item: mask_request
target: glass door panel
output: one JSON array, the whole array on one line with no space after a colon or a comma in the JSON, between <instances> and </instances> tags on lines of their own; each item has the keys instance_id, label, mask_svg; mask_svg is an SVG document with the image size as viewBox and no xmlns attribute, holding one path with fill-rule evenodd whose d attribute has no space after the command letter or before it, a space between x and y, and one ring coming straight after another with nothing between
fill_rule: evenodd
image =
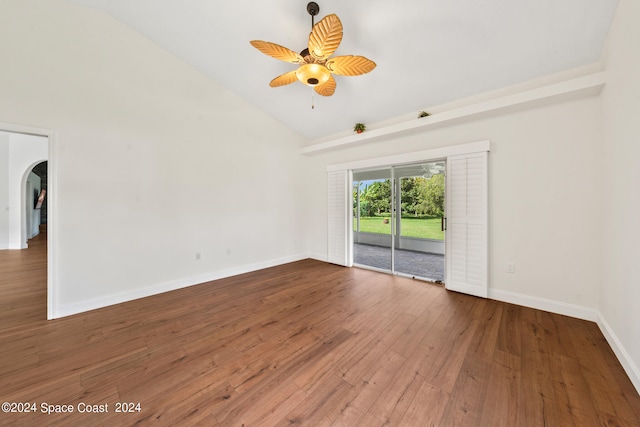
<instances>
[{"instance_id":1,"label":"glass door panel","mask_svg":"<svg viewBox=\"0 0 640 427\"><path fill-rule=\"evenodd\" d=\"M444 270L445 266L444 253L444 228L445 160L393 167L392 174L395 178L394 187L392 193L396 195L394 202L396 220L394 226L393 240L394 244L392 271L404 275L434 281L444 281Z\"/></svg>"},{"instance_id":2,"label":"glass door panel","mask_svg":"<svg viewBox=\"0 0 640 427\"><path fill-rule=\"evenodd\" d=\"M444 196L445 170L446 162L442 160L371 170L353 171L353 259L355 265L412 277L434 281L444 281L445 275Z\"/></svg>"},{"instance_id":3,"label":"glass door panel","mask_svg":"<svg viewBox=\"0 0 640 427\"><path fill-rule=\"evenodd\" d=\"M354 264L388 272L392 272L392 228L393 223L392 212L392 172L391 168L362 171L353 171L353 258Z\"/></svg>"},{"instance_id":4,"label":"glass door panel","mask_svg":"<svg viewBox=\"0 0 640 427\"><path fill-rule=\"evenodd\" d=\"M395 230L394 272L408 276L435 281L444 281L444 203L444 186L445 160L393 167L393 174L396 178L395 186L397 223Z\"/></svg>"}]
</instances>

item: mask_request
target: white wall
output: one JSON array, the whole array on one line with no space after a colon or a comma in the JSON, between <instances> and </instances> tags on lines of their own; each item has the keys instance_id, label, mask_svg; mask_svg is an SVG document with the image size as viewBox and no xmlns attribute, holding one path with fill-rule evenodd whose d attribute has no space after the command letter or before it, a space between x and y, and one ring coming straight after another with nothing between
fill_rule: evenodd
<instances>
[{"instance_id":1,"label":"white wall","mask_svg":"<svg viewBox=\"0 0 640 427\"><path fill-rule=\"evenodd\" d=\"M9 134L0 131L0 250L8 249L9 245L9 182L8 184L9 173L8 169L9 163Z\"/></svg>"},{"instance_id":2,"label":"white wall","mask_svg":"<svg viewBox=\"0 0 640 427\"><path fill-rule=\"evenodd\" d=\"M0 4L0 60L3 76L0 80L0 122L18 123L56 131L50 166L55 187L48 195L50 203L55 198L54 224L55 280L54 317L304 257L307 250L304 239L307 222L304 216L304 161L296 152L302 138L105 14L61 0L3 0ZM195 261L195 252L201 253L201 260Z\"/></svg>"},{"instance_id":3,"label":"white wall","mask_svg":"<svg viewBox=\"0 0 640 427\"><path fill-rule=\"evenodd\" d=\"M577 309L577 314L585 313L594 318L598 302L598 290L601 278L601 228L600 143L602 135L599 97L590 97L500 115L494 114L467 123L423 131L415 135L392 138L330 153L310 155L313 164L313 189L324 205L326 198L326 165L489 139L492 143L489 158L489 196L490 222L489 227L490 293L503 299L516 295ZM326 207L316 206L310 214L318 226L313 231L311 253L318 258L326 257ZM516 263L516 274L506 274L506 263Z\"/></svg>"},{"instance_id":4,"label":"white wall","mask_svg":"<svg viewBox=\"0 0 640 427\"><path fill-rule=\"evenodd\" d=\"M618 354L626 365L627 371L633 370L636 389L640 390L640 194L640 74L640 50L637 45L640 40L640 2L633 0L621 0L613 22L604 57L607 75L607 85L602 95L604 123L603 156L603 167L601 177L604 183L603 202L604 211L603 232L604 236L603 253L604 267L600 293L600 311L612 337L619 343Z\"/></svg>"}]
</instances>

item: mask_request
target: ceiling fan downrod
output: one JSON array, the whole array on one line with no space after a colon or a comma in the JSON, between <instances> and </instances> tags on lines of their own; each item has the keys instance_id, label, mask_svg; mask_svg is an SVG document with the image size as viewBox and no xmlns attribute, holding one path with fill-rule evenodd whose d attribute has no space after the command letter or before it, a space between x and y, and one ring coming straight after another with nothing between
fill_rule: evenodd
<instances>
[{"instance_id":1,"label":"ceiling fan downrod","mask_svg":"<svg viewBox=\"0 0 640 427\"><path fill-rule=\"evenodd\" d=\"M318 4L315 2L309 2L307 5L307 12L311 15L312 21L312 30L314 26L314 17L318 14L320 9Z\"/></svg>"}]
</instances>

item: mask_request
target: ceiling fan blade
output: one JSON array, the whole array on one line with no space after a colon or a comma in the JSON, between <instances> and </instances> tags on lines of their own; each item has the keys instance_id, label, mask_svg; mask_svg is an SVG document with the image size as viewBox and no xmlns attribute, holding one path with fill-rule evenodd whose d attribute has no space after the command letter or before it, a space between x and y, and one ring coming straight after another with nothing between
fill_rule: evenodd
<instances>
[{"instance_id":1,"label":"ceiling fan blade","mask_svg":"<svg viewBox=\"0 0 640 427\"><path fill-rule=\"evenodd\" d=\"M263 53L276 59L296 64L303 64L304 60L301 55L287 48L274 43L258 40L250 41L251 45Z\"/></svg>"},{"instance_id":2,"label":"ceiling fan blade","mask_svg":"<svg viewBox=\"0 0 640 427\"><path fill-rule=\"evenodd\" d=\"M376 63L362 56L347 55L349 56L337 56L327 61L326 66L331 72L339 75L350 76L362 75L371 71L376 67Z\"/></svg>"},{"instance_id":3,"label":"ceiling fan blade","mask_svg":"<svg viewBox=\"0 0 640 427\"><path fill-rule=\"evenodd\" d=\"M311 55L316 59L320 60L325 59L332 55L338 47L341 42L343 34L343 29L341 21L335 14L325 16L319 23L315 24L309 37L308 48Z\"/></svg>"},{"instance_id":4,"label":"ceiling fan blade","mask_svg":"<svg viewBox=\"0 0 640 427\"><path fill-rule=\"evenodd\" d=\"M277 87L287 85L295 82L298 80L296 74L296 70L295 70L288 72L277 77L272 80L269 85L272 87Z\"/></svg>"},{"instance_id":5,"label":"ceiling fan blade","mask_svg":"<svg viewBox=\"0 0 640 427\"><path fill-rule=\"evenodd\" d=\"M334 93L336 88L336 84L335 80L332 75L325 83L315 86L314 89L317 93L323 96L332 96Z\"/></svg>"}]
</instances>

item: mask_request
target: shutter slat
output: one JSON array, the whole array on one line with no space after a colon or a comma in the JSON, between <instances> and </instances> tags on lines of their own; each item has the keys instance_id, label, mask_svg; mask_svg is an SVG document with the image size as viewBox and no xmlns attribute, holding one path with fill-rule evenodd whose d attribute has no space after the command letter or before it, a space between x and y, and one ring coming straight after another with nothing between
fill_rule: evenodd
<instances>
[{"instance_id":1,"label":"shutter slat","mask_svg":"<svg viewBox=\"0 0 640 427\"><path fill-rule=\"evenodd\" d=\"M349 240L348 229L348 216L349 212L348 207L349 196L348 189L348 171L335 171L328 174L328 262L346 266L348 265L348 244Z\"/></svg>"},{"instance_id":2,"label":"shutter slat","mask_svg":"<svg viewBox=\"0 0 640 427\"><path fill-rule=\"evenodd\" d=\"M446 285L447 289L484 297L488 295L487 239L487 152L448 157L447 171L447 209L448 227L446 236L447 254L447 274Z\"/></svg>"}]
</instances>

